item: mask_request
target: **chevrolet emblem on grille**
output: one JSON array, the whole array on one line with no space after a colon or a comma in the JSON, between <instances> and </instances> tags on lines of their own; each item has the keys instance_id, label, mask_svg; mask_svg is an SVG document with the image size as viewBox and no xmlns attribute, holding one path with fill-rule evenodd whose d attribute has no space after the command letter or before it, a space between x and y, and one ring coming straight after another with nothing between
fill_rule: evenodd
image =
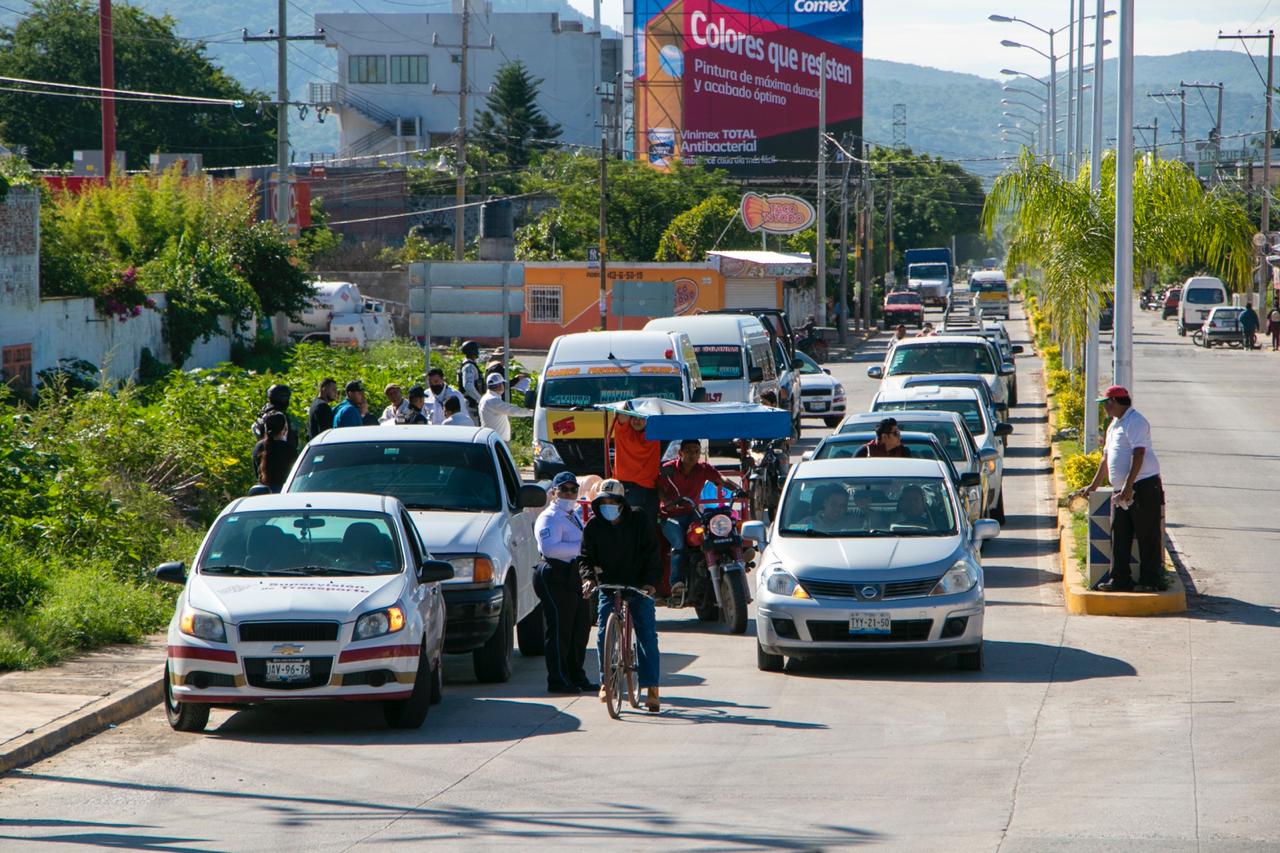
<instances>
[{"instance_id":1,"label":"chevrolet emblem on grille","mask_svg":"<svg viewBox=\"0 0 1280 853\"><path fill-rule=\"evenodd\" d=\"M287 643L272 646L272 653L286 656L299 655L303 653L305 647L301 645Z\"/></svg>"},{"instance_id":2,"label":"chevrolet emblem on grille","mask_svg":"<svg viewBox=\"0 0 1280 853\"><path fill-rule=\"evenodd\" d=\"M876 599L879 594L879 587L872 585L865 585L859 591L862 598L867 599Z\"/></svg>"}]
</instances>

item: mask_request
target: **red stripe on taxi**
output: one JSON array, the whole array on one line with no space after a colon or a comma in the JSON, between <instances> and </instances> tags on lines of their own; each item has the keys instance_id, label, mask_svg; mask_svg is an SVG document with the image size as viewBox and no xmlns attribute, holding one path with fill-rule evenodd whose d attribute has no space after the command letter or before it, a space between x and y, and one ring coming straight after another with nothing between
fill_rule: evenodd
<instances>
[{"instance_id":1,"label":"red stripe on taxi","mask_svg":"<svg viewBox=\"0 0 1280 853\"><path fill-rule=\"evenodd\" d=\"M205 660L228 663L236 663L238 658L234 650L213 649L191 646L169 645L167 649L168 657L186 659Z\"/></svg>"},{"instance_id":2,"label":"red stripe on taxi","mask_svg":"<svg viewBox=\"0 0 1280 853\"><path fill-rule=\"evenodd\" d=\"M413 657L418 655L420 648L416 645L394 645L343 650L339 657L339 663L345 663L386 658Z\"/></svg>"}]
</instances>

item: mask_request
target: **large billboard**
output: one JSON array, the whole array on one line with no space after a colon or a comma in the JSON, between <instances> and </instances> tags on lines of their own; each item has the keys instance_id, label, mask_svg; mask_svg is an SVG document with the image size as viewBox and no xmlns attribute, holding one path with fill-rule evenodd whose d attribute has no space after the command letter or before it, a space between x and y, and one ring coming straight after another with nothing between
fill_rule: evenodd
<instances>
[{"instance_id":1,"label":"large billboard","mask_svg":"<svg viewBox=\"0 0 1280 853\"><path fill-rule=\"evenodd\" d=\"M662 169L676 159L726 169L739 176L762 176L813 173L816 159L820 73L826 70L826 127L833 136L861 135L863 91L862 50L862 0L629 0L636 156Z\"/></svg>"}]
</instances>

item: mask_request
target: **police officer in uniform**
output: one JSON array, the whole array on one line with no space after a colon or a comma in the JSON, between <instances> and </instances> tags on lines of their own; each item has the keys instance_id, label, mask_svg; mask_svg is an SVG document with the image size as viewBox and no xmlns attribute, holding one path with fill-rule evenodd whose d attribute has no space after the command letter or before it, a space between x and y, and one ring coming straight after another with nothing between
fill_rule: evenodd
<instances>
[{"instance_id":1,"label":"police officer in uniform","mask_svg":"<svg viewBox=\"0 0 1280 853\"><path fill-rule=\"evenodd\" d=\"M485 387L481 371L477 362L480 352L480 346L475 341L466 341L460 348L464 358L459 367L457 379L458 389L465 397L470 417L474 422L479 423L479 406L485 394Z\"/></svg>"},{"instance_id":2,"label":"police officer in uniform","mask_svg":"<svg viewBox=\"0 0 1280 853\"><path fill-rule=\"evenodd\" d=\"M534 572L534 590L542 604L546 631L545 658L548 674L548 691L553 694L575 694L595 691L598 686L589 681L584 669L585 653L591 625L591 608L583 595L577 563L583 539L583 525L576 511L579 486L574 474L566 471L557 475L552 482L552 500L539 516L535 524L535 534L543 560Z\"/></svg>"}]
</instances>

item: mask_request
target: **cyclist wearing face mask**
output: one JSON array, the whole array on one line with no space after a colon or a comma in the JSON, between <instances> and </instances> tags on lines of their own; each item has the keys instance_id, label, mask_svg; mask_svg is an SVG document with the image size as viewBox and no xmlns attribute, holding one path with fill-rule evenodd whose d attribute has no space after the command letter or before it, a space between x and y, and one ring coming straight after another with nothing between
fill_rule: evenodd
<instances>
[{"instance_id":1,"label":"cyclist wearing face mask","mask_svg":"<svg viewBox=\"0 0 1280 853\"><path fill-rule=\"evenodd\" d=\"M585 649L590 630L590 606L582 594L578 565L583 539L583 523L576 511L579 486L574 474L566 471L557 475L552 482L551 501L539 515L533 528L543 560L534 571L534 590L542 605L545 630L545 657L548 692L555 694L576 694L582 691L594 691L598 685L591 683L584 671Z\"/></svg>"}]
</instances>

